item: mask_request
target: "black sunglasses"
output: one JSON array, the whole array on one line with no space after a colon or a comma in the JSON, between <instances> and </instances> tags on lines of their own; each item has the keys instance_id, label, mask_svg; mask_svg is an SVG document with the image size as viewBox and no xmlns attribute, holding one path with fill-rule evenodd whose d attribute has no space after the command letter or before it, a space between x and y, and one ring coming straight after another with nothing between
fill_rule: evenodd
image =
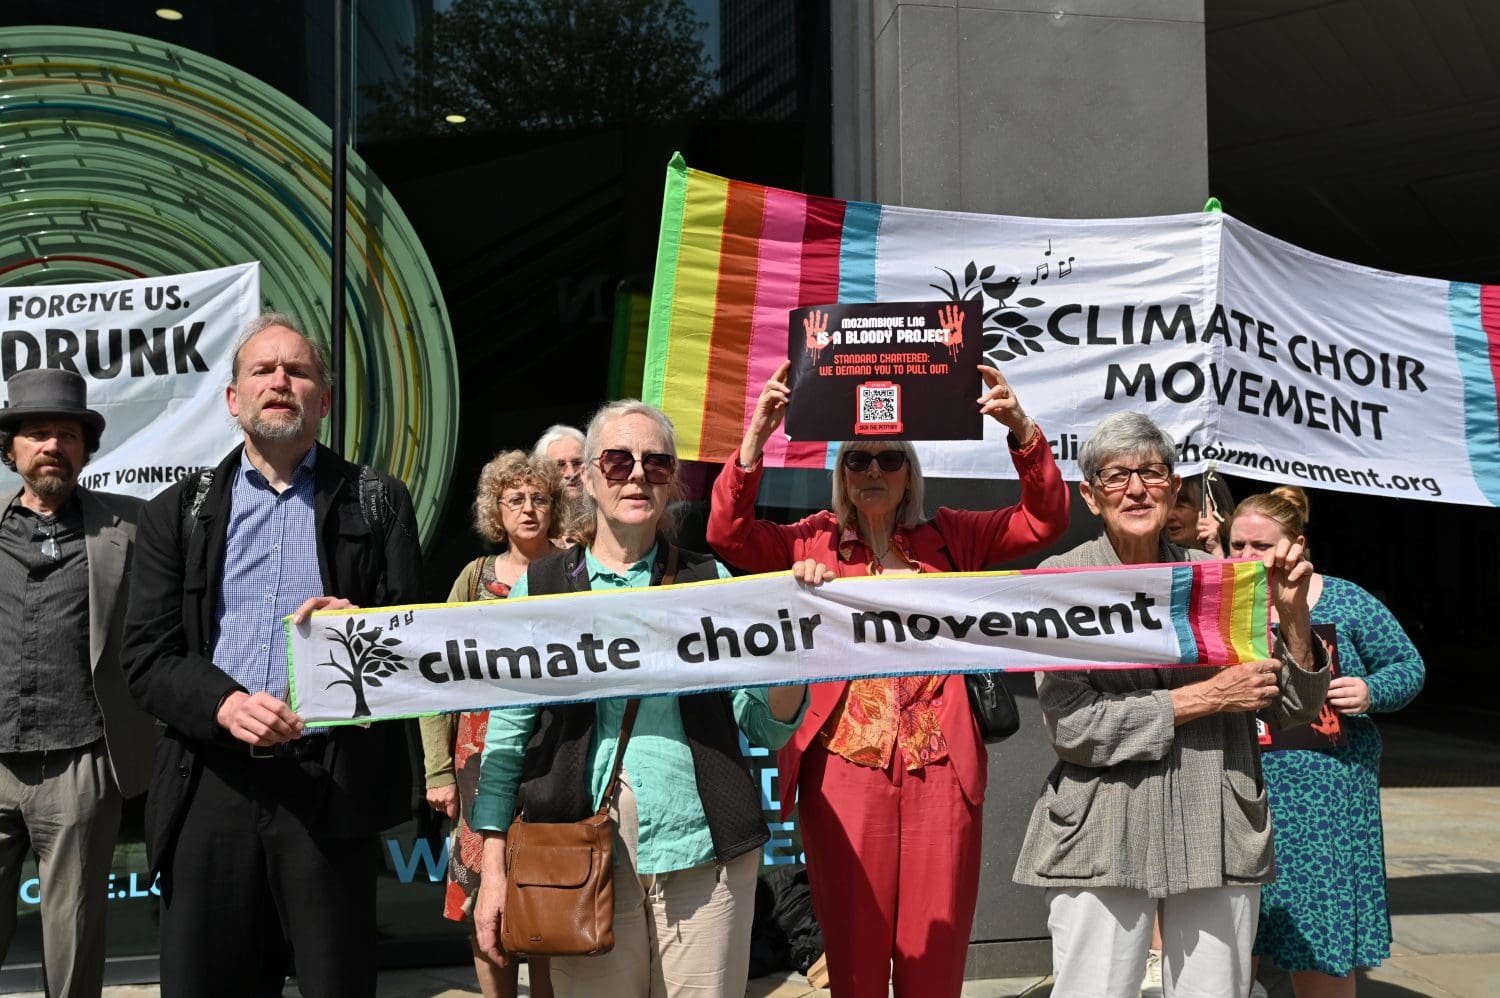
<instances>
[{"instance_id":1,"label":"black sunglasses","mask_svg":"<svg viewBox=\"0 0 1500 998\"><path fill-rule=\"evenodd\" d=\"M608 481L620 482L629 480L637 462L637 457L632 452L621 449L605 449L598 455L597 464L603 477ZM662 453L647 453L640 456L639 460L646 483L661 485L670 483L676 471L676 460L673 455Z\"/></svg>"},{"instance_id":2,"label":"black sunglasses","mask_svg":"<svg viewBox=\"0 0 1500 998\"><path fill-rule=\"evenodd\" d=\"M883 472L895 472L906 465L906 453L901 450L889 450L878 452L859 450L852 450L843 452L841 459L843 466L852 472L859 473L867 471L873 460Z\"/></svg>"}]
</instances>

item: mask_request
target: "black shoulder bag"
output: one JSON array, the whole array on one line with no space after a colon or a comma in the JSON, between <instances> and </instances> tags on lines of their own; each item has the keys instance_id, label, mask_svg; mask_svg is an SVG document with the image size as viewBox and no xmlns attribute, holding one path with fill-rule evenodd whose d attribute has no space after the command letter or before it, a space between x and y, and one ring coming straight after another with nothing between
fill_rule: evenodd
<instances>
[{"instance_id":1,"label":"black shoulder bag","mask_svg":"<svg viewBox=\"0 0 1500 998\"><path fill-rule=\"evenodd\" d=\"M1002 681L1002 672L966 673L964 677L969 703L983 741L988 745L1004 740L1017 732L1020 726L1019 710L1014 698ZM954 572L960 571L945 545L941 550Z\"/></svg>"}]
</instances>

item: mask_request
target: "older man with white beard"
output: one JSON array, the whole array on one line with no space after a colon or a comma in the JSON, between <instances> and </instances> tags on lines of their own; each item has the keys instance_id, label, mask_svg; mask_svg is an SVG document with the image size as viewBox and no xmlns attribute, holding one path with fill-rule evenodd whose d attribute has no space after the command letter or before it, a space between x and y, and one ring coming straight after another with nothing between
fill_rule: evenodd
<instances>
[{"instance_id":1,"label":"older man with white beard","mask_svg":"<svg viewBox=\"0 0 1500 998\"><path fill-rule=\"evenodd\" d=\"M402 483L375 469L352 464L315 440L332 403L331 377L322 348L285 315L269 313L250 325L234 353L226 406L244 431L244 442L214 470L189 477L149 503L143 513L125 649L126 673L138 701L167 724L153 772L146 829L149 861L161 874L161 977L163 998L280 995L289 944L301 994L313 998L363 998L374 993L376 834L410 814L410 769L400 724L311 731L289 707L283 616L303 620L315 609L419 602L420 554L411 499Z\"/></svg>"},{"instance_id":2,"label":"older man with white beard","mask_svg":"<svg viewBox=\"0 0 1500 998\"><path fill-rule=\"evenodd\" d=\"M126 600L122 591L141 503L135 498L88 490L78 485L79 471L99 445L106 420L86 404L86 381L73 371L38 369L17 373L7 383L9 401L0 414L0 458L21 477L21 488L0 496L0 617L7 626L7 652L0 663L0 895L0 960L4 959L16 925L16 891L28 848L37 854L46 984L49 996L99 995L104 969L106 892L123 799L146 790L155 723L130 700L118 660Z\"/></svg>"},{"instance_id":3,"label":"older man with white beard","mask_svg":"<svg viewBox=\"0 0 1500 998\"><path fill-rule=\"evenodd\" d=\"M555 463L563 479L566 497L572 502L578 501L583 493L582 474L586 464L584 458L584 434L575 427L563 424L554 424L544 431L533 447L532 455Z\"/></svg>"}]
</instances>

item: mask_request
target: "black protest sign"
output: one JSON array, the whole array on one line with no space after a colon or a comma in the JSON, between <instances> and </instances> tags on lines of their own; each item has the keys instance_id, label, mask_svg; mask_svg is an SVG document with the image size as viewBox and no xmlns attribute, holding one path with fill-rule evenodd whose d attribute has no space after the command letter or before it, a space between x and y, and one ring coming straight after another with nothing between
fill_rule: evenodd
<instances>
[{"instance_id":1,"label":"black protest sign","mask_svg":"<svg viewBox=\"0 0 1500 998\"><path fill-rule=\"evenodd\" d=\"M789 380L793 391L785 425L787 435L794 440L908 439L913 440L975 440L983 438L982 417L975 401L983 387L975 366L981 363L981 306L978 301L890 302L809 306L789 312L788 356L793 360Z\"/></svg>"}]
</instances>

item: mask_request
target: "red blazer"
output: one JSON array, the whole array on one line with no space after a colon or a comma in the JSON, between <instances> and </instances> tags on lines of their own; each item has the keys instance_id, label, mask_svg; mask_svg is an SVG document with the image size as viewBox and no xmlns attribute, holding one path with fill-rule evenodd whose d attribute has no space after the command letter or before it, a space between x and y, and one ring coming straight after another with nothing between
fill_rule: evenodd
<instances>
[{"instance_id":1,"label":"red blazer","mask_svg":"<svg viewBox=\"0 0 1500 998\"><path fill-rule=\"evenodd\" d=\"M1010 449L1022 485L1021 505L982 512L941 507L932 520L904 531L911 555L929 572L977 571L1043 548L1061 536L1067 527L1070 495L1041 432L1025 450ZM784 571L796 562L812 557L842 577L868 575L868 554L860 547L849 561L841 560L838 551L841 529L834 514L824 510L787 526L753 517L762 466L746 471L741 468L733 456L715 482L707 531L708 542L723 560L750 572ZM987 757L969 706L962 675L949 675L934 702L959 784L969 802L981 802L987 785ZM844 694L848 681L812 684L803 724L779 755L783 819L790 814L795 802L801 758Z\"/></svg>"}]
</instances>

